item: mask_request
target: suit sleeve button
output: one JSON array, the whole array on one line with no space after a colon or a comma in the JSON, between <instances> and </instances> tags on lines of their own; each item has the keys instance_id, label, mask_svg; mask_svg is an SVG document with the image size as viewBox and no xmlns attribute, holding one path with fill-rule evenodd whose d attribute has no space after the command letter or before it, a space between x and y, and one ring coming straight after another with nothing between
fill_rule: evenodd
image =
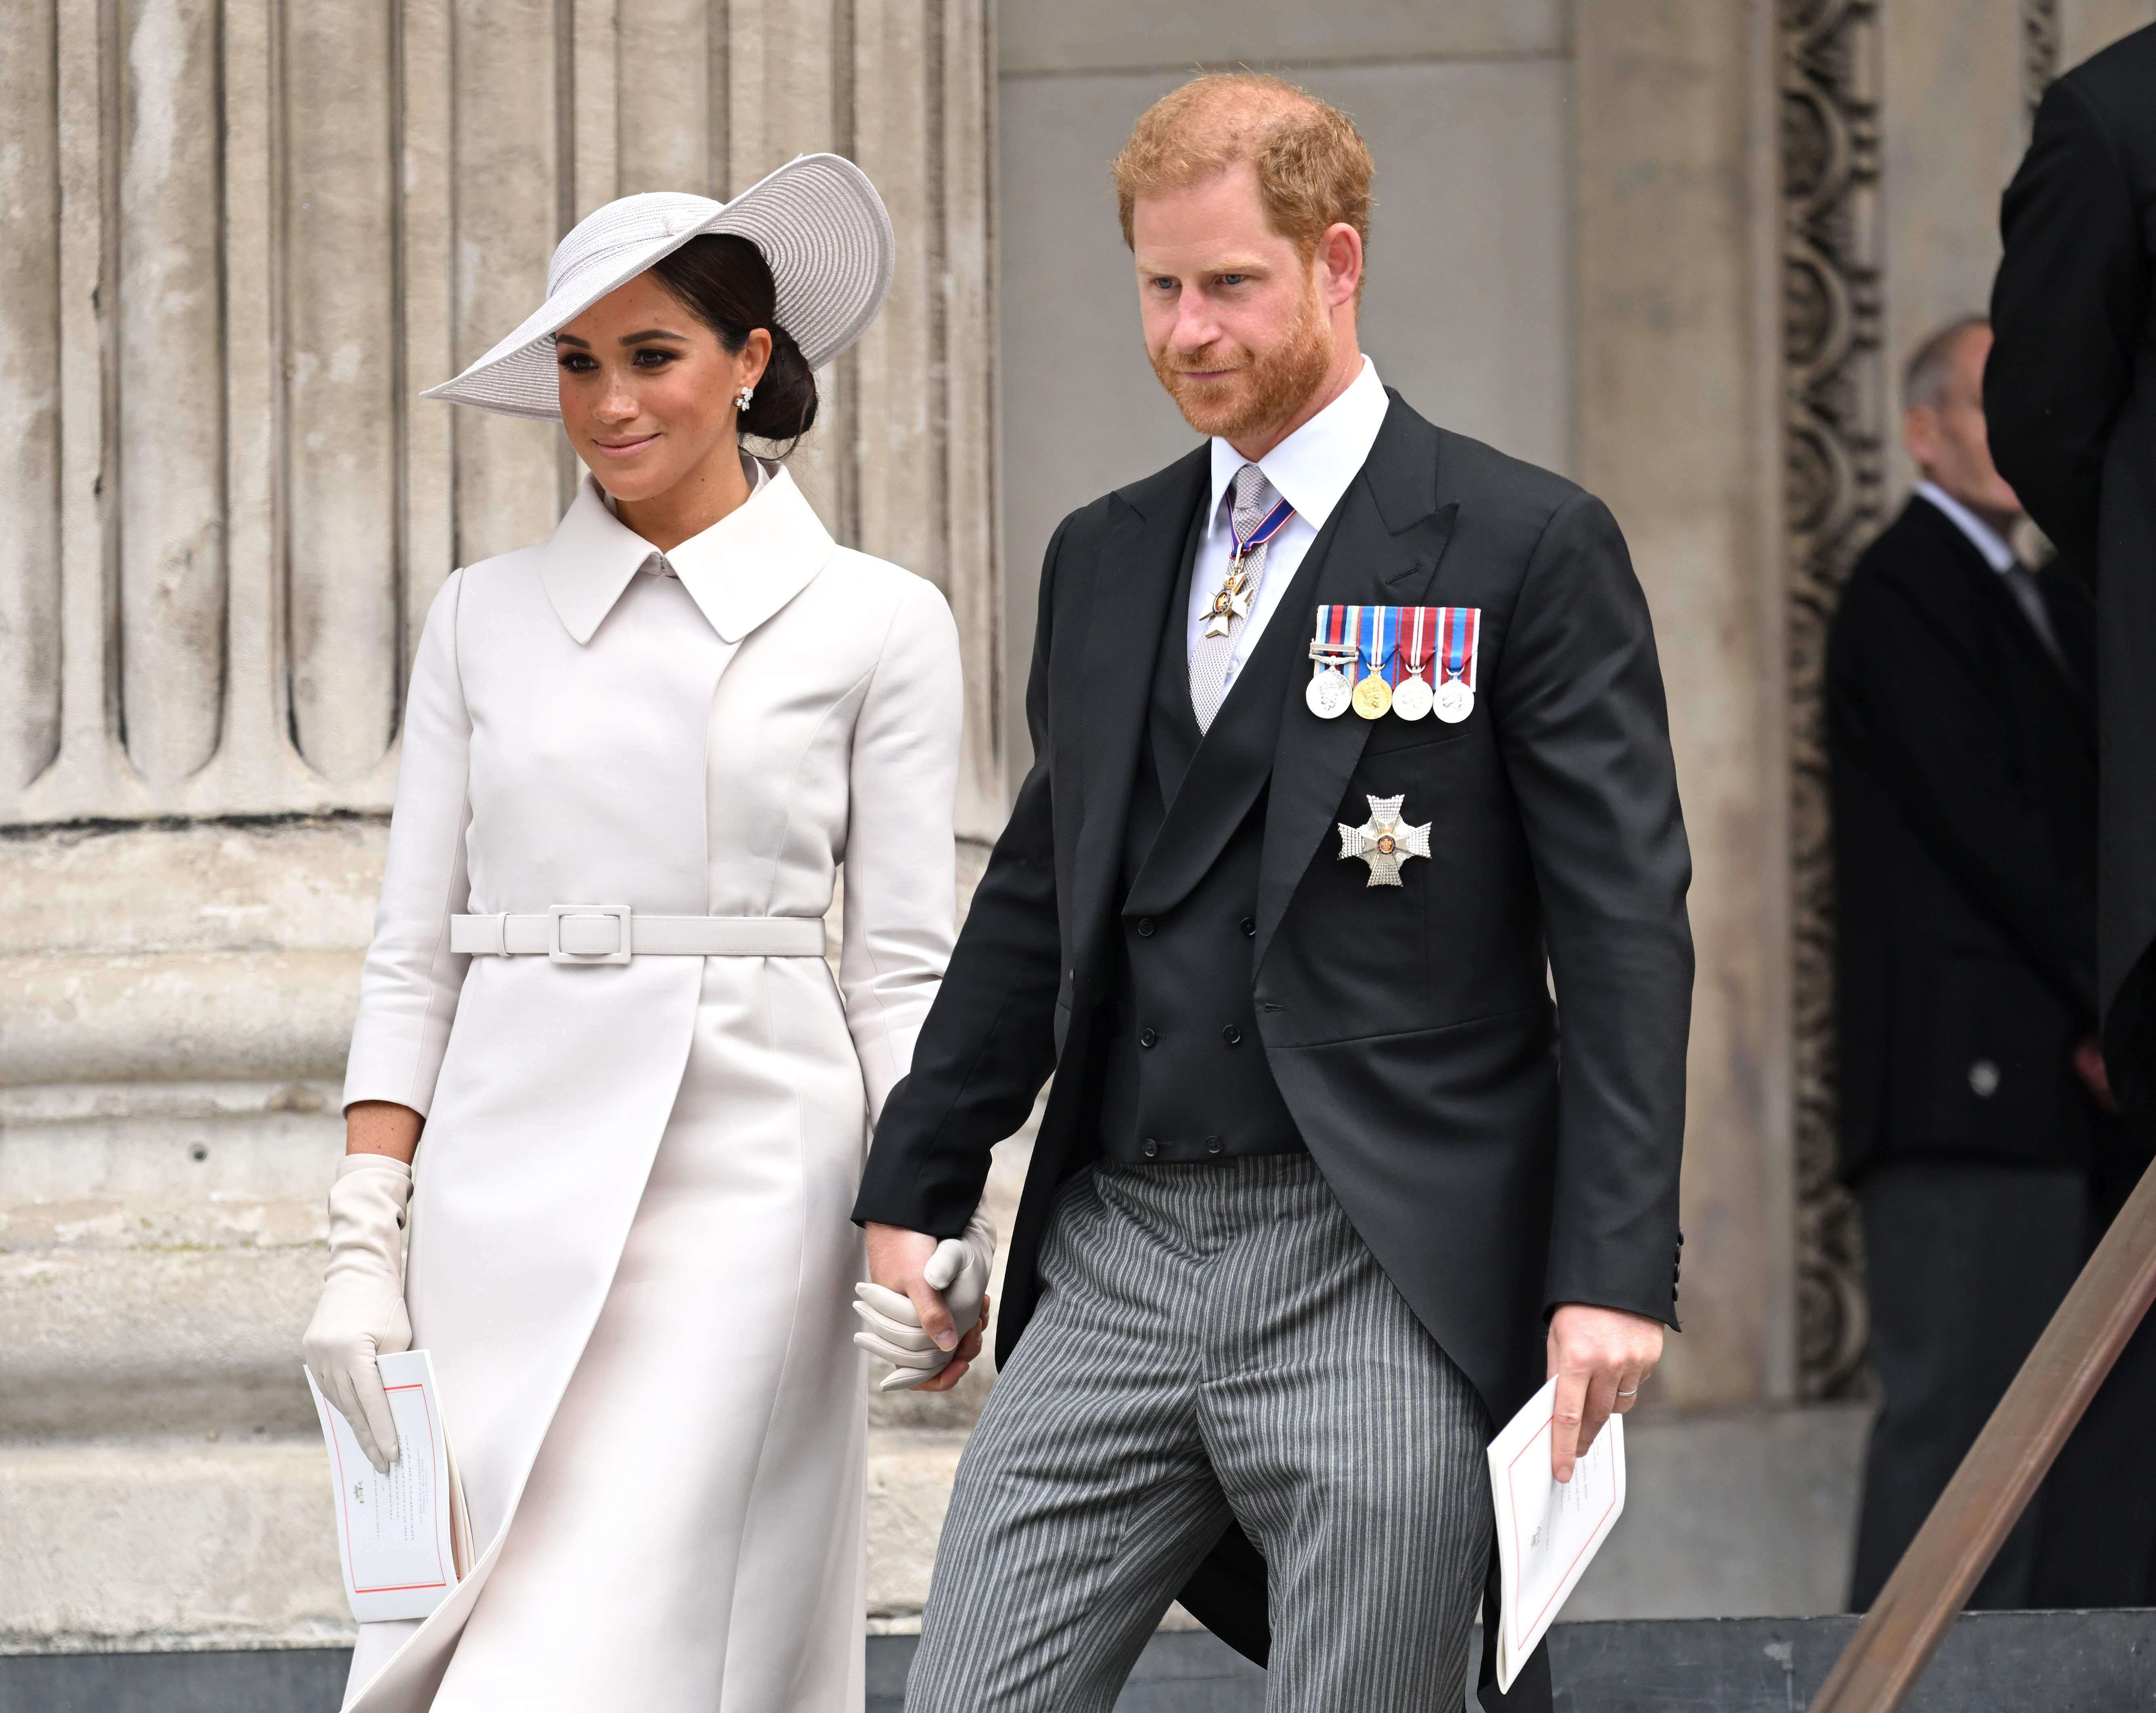
<instances>
[{"instance_id":1,"label":"suit sleeve button","mask_svg":"<svg viewBox=\"0 0 2156 1713\"><path fill-rule=\"evenodd\" d=\"M1142 1152L1144 1157L1149 1160L1157 1157L1160 1146L1155 1139L1147 1138L1143 1140L1142 1146Z\"/></svg>"},{"instance_id":2,"label":"suit sleeve button","mask_svg":"<svg viewBox=\"0 0 2156 1713\"><path fill-rule=\"evenodd\" d=\"M1210 1135L1205 1138L1205 1147L1208 1155L1217 1156L1222 1154L1224 1146L1222 1138L1218 1135Z\"/></svg>"},{"instance_id":3,"label":"suit sleeve button","mask_svg":"<svg viewBox=\"0 0 2156 1713\"><path fill-rule=\"evenodd\" d=\"M1245 917L1240 920L1239 925L1242 933L1247 937L1254 938L1256 932L1256 925L1253 918Z\"/></svg>"},{"instance_id":4,"label":"suit sleeve button","mask_svg":"<svg viewBox=\"0 0 2156 1713\"><path fill-rule=\"evenodd\" d=\"M1140 937L1150 937L1154 934L1155 925L1153 919L1149 917L1140 918L1136 925L1136 930Z\"/></svg>"},{"instance_id":5,"label":"suit sleeve button","mask_svg":"<svg viewBox=\"0 0 2156 1713\"><path fill-rule=\"evenodd\" d=\"M1223 1037L1226 1044L1231 1047L1240 1043L1244 1037L1239 1026L1230 1024L1223 1028Z\"/></svg>"},{"instance_id":6,"label":"suit sleeve button","mask_svg":"<svg viewBox=\"0 0 2156 1713\"><path fill-rule=\"evenodd\" d=\"M1142 1030L1139 1037L1139 1043L1142 1047L1150 1048L1157 1044L1158 1038L1157 1031L1150 1027Z\"/></svg>"}]
</instances>

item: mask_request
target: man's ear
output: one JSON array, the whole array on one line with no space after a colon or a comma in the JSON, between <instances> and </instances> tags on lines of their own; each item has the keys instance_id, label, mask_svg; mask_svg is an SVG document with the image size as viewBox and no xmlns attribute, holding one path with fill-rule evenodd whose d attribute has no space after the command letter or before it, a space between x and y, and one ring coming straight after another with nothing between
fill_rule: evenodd
<instances>
[{"instance_id":1,"label":"man's ear","mask_svg":"<svg viewBox=\"0 0 2156 1713\"><path fill-rule=\"evenodd\" d=\"M1352 226L1337 222L1321 236L1316 257L1323 271L1322 289L1329 306L1336 306L1352 298L1360 284L1363 264L1362 240Z\"/></svg>"},{"instance_id":2,"label":"man's ear","mask_svg":"<svg viewBox=\"0 0 2156 1713\"><path fill-rule=\"evenodd\" d=\"M1937 410L1921 404L1911 406L1905 414L1902 424L1902 441L1912 460L1923 469L1936 465L1940 428Z\"/></svg>"}]
</instances>

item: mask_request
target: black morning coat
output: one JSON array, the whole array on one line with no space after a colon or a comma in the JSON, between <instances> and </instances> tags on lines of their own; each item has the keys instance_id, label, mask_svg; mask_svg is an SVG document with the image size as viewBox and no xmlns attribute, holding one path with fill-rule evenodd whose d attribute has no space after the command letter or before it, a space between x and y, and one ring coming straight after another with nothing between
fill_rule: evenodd
<instances>
[{"instance_id":1,"label":"black morning coat","mask_svg":"<svg viewBox=\"0 0 2156 1713\"><path fill-rule=\"evenodd\" d=\"M1248 814L1264 817L1249 979L1266 1061L1318 1167L1396 1287L1502 1423L1543 1383L1545 1313L1565 1301L1616 1307L1676 1325L1678 1191L1692 958L1685 898L1690 872L1650 615L1617 527L1604 505L1565 481L1424 422L1395 394L1367 461L1314 543L1252 659L1281 625L1308 639L1321 603L1480 607L1480 693L1464 723L1316 717L1304 702L1310 666L1298 641L1271 680L1245 668L1194 757L1159 836L1185 841L1169 862L1147 862L1142 910L1121 893L1124 841L1159 646L1183 646L1184 616L1169 608L1211 491L1206 447L1065 518L1045 554L1027 706L1035 759L975 894L939 995L878 1125L854 1217L937 1234L958 1233L979 1200L994 1144L1020 1129L1045 1078L1055 1073L1019 1210L998 1319L998 1358L1008 1362L1036 1300L1035 1258L1055 1187L1097 1155L1096 1071L1124 914L1176 910ZM1261 1563L1234 1528L1183 1597L1219 1634L1262 1659L1266 1641ZM1406 819L1430 824L1431 857L1407 862L1399 888L1368 887L1363 862L1340 860L1336 824L1363 825L1370 797L1404 795ZM1259 697L1276 734L1238 765L1254 723L1236 701Z\"/></svg>"},{"instance_id":2,"label":"black morning coat","mask_svg":"<svg viewBox=\"0 0 2156 1713\"><path fill-rule=\"evenodd\" d=\"M2086 592L2055 568L2038 578L2063 665L2048 652L2003 579L1941 509L1917 496L1869 548L1851 578L1830 634L1825 687L1836 865L1838 1034L1842 1169L1851 1178L1881 1160L1945 1155L2062 1170L2086 1170L2093 1163L2095 1110L2071 1066L2072 1047L2095 1028L2096 738L2092 702L2095 614Z\"/></svg>"},{"instance_id":3,"label":"black morning coat","mask_svg":"<svg viewBox=\"0 0 2156 1713\"><path fill-rule=\"evenodd\" d=\"M2156 1113L2156 25L2133 33L2052 83L2041 105L2030 149L2002 203L2004 253L1991 302L1995 339L1984 382L1990 445L1998 467L2076 575L2094 585L2098 611L2097 708L2102 760L2096 959L2105 1047L2113 1091L2130 1109Z\"/></svg>"}]
</instances>

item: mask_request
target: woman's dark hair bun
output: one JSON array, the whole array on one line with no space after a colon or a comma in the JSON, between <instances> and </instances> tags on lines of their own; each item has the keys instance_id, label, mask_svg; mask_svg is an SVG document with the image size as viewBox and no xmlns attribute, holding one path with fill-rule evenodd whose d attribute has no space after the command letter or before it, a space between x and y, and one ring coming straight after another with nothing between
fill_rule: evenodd
<instances>
[{"instance_id":1,"label":"woman's dark hair bun","mask_svg":"<svg viewBox=\"0 0 2156 1713\"><path fill-rule=\"evenodd\" d=\"M670 291L713 332L730 354L739 352L755 327L767 328L773 342L770 359L738 425L745 435L790 445L813 428L819 405L815 378L794 339L777 321L775 285L768 265L754 241L737 234L706 234L695 238L654 264L652 270Z\"/></svg>"}]
</instances>

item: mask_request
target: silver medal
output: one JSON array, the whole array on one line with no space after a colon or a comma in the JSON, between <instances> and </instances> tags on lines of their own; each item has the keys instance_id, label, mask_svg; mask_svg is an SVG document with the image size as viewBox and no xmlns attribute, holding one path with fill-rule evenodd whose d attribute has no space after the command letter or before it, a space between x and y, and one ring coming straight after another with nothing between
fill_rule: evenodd
<instances>
[{"instance_id":1,"label":"silver medal","mask_svg":"<svg viewBox=\"0 0 2156 1713\"><path fill-rule=\"evenodd\" d=\"M1439 719L1448 723L1458 723L1466 719L1473 711L1474 692L1464 681L1450 678L1435 692L1433 710Z\"/></svg>"},{"instance_id":2,"label":"silver medal","mask_svg":"<svg viewBox=\"0 0 2156 1713\"><path fill-rule=\"evenodd\" d=\"M1394 689L1391 707L1394 712L1402 718L1412 721L1420 720L1431 712L1434 697L1428 682L1419 675L1404 678Z\"/></svg>"},{"instance_id":3,"label":"silver medal","mask_svg":"<svg viewBox=\"0 0 2156 1713\"><path fill-rule=\"evenodd\" d=\"M1312 712L1322 718L1337 718L1347 711L1352 702L1353 692L1345 674L1337 668L1322 666L1317 670L1306 690L1306 701Z\"/></svg>"}]
</instances>

